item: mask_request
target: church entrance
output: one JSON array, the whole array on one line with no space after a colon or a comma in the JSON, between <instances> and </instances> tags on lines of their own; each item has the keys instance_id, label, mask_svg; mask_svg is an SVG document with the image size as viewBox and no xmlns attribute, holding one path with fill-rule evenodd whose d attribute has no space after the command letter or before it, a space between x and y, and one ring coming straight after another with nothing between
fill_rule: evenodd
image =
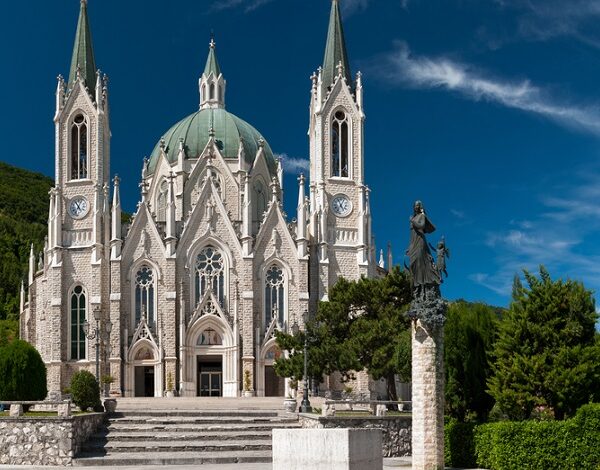
<instances>
[{"instance_id":1,"label":"church entrance","mask_svg":"<svg viewBox=\"0 0 600 470\"><path fill-rule=\"evenodd\" d=\"M135 397L154 397L154 366L135 366Z\"/></svg>"},{"instance_id":2,"label":"church entrance","mask_svg":"<svg viewBox=\"0 0 600 470\"><path fill-rule=\"evenodd\" d=\"M206 357L198 356L197 383L197 396L208 397L221 397L223 394L223 366L221 357Z\"/></svg>"},{"instance_id":3,"label":"church entrance","mask_svg":"<svg viewBox=\"0 0 600 470\"><path fill-rule=\"evenodd\" d=\"M277 397L284 396L285 392L285 382L283 377L277 376L274 370L274 367L268 364L265 368L265 396L270 397Z\"/></svg>"}]
</instances>

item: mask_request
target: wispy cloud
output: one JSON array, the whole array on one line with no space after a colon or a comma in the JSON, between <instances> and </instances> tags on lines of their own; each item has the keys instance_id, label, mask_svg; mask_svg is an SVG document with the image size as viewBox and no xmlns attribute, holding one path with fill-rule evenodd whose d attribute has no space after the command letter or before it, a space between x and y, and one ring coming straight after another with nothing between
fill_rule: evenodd
<instances>
[{"instance_id":1,"label":"wispy cloud","mask_svg":"<svg viewBox=\"0 0 600 470\"><path fill-rule=\"evenodd\" d=\"M262 6L272 2L273 0L217 0L212 3L211 8L212 11L218 11L230 9L238 9L242 10L247 13L255 10Z\"/></svg>"},{"instance_id":2,"label":"wispy cloud","mask_svg":"<svg viewBox=\"0 0 600 470\"><path fill-rule=\"evenodd\" d=\"M517 28L516 32L518 37L534 40L547 40L559 36L569 36L594 47L600 47L600 32L597 27L600 16L600 1L594 0L495 0L502 10L508 10L517 14Z\"/></svg>"},{"instance_id":3,"label":"wispy cloud","mask_svg":"<svg viewBox=\"0 0 600 470\"><path fill-rule=\"evenodd\" d=\"M484 243L494 254L494 261L498 268L489 272L476 272L469 276L471 280L501 295L510 295L514 274L520 274L523 269L534 271L543 263L554 277L569 277L583 281L588 288L600 291L600 249L589 243L589 239L600 236L600 189L600 172L597 168L576 174L576 182L573 186L560 188L563 195L561 198L540 196L545 211L528 220L520 221L511 220L505 228L495 232L488 233Z\"/></svg>"},{"instance_id":4,"label":"wispy cloud","mask_svg":"<svg viewBox=\"0 0 600 470\"><path fill-rule=\"evenodd\" d=\"M491 77L472 66L444 57L434 58L414 56L404 42L396 41L394 50L384 56L383 65L378 65L380 74L390 83L418 88L439 88L458 93L472 100L483 100L518 109L539 115L565 126L582 130L600 136L600 110L598 106L580 106L561 102L552 97L548 91L534 85L528 80L514 81Z\"/></svg>"},{"instance_id":5,"label":"wispy cloud","mask_svg":"<svg viewBox=\"0 0 600 470\"><path fill-rule=\"evenodd\" d=\"M281 159L283 165L284 171L294 173L304 172L308 172L310 167L310 163L308 159L291 157L284 153L280 154L276 154L275 157Z\"/></svg>"}]
</instances>

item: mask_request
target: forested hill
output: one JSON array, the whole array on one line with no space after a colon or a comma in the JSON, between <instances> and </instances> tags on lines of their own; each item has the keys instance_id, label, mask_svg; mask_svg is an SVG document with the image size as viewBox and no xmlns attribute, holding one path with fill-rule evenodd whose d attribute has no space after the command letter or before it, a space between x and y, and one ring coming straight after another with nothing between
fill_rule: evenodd
<instances>
[{"instance_id":1,"label":"forested hill","mask_svg":"<svg viewBox=\"0 0 600 470\"><path fill-rule=\"evenodd\" d=\"M17 319L19 306L19 292L21 280L25 278L27 274L30 246L33 241L36 254L42 250L44 238L47 232L47 224L49 200L48 192L53 185L53 180L47 176L22 169L0 162L0 319Z\"/></svg>"}]
</instances>

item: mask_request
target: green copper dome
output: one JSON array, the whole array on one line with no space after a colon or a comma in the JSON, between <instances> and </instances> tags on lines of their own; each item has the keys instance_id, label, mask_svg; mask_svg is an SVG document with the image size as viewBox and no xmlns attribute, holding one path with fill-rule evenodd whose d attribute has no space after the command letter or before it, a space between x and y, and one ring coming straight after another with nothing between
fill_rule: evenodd
<instances>
[{"instance_id":1,"label":"green copper dome","mask_svg":"<svg viewBox=\"0 0 600 470\"><path fill-rule=\"evenodd\" d=\"M272 175L276 175L276 166L274 157L270 146L256 129L243 120L221 108L206 108L194 113L188 116L174 125L164 134L165 150L170 163L176 163L178 155L180 139L183 139L185 151L187 158L196 158L203 152L209 140L212 127L216 143L224 159L237 159L241 142L243 146L246 164L252 166L259 147L259 140L264 140L264 150L267 162ZM161 141L158 141L151 155L148 168L149 173L153 173L158 161Z\"/></svg>"}]
</instances>

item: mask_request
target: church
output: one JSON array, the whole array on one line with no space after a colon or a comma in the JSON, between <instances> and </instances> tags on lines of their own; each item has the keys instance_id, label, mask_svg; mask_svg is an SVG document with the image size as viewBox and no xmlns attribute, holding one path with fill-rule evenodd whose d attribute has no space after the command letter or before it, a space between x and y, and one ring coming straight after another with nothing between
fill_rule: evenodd
<instances>
[{"instance_id":1,"label":"church","mask_svg":"<svg viewBox=\"0 0 600 470\"><path fill-rule=\"evenodd\" d=\"M111 396L163 396L168 390L182 396L282 396L289 391L289 382L275 375L272 364L280 354L274 340L274 330L291 331L293 324L301 327L340 276L351 280L380 274L373 243L369 192L364 179L364 112L361 74L351 75L338 0L332 1L323 65L311 76L309 131L310 173L298 177L297 217L289 220L282 207L283 167L264 136L250 124L228 111L236 106L226 101L227 86L243 86L243 80L223 75L214 41L210 42L206 64L198 83L199 101L188 105L196 111L169 127L158 140L150 157L142 163L140 200L130 222L122 223L120 184L137 185L138 181L121 181L110 172L110 114L120 110L110 106L108 79L96 67L86 1L82 0L68 80L58 77L55 115L55 183L50 192L48 230L43 254L30 253L28 284L21 288L20 335L38 349L46 365L50 397L58 398L69 385L72 374L81 369L112 377Z\"/></svg>"}]
</instances>

